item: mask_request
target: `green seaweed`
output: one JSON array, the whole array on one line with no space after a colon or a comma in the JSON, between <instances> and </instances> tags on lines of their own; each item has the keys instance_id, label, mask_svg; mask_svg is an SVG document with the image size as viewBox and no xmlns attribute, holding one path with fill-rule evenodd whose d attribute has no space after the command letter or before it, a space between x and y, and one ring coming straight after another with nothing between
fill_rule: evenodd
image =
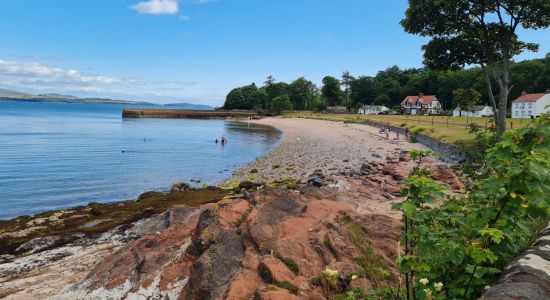
<instances>
[{"instance_id":1,"label":"green seaweed","mask_svg":"<svg viewBox=\"0 0 550 300\"><path fill-rule=\"evenodd\" d=\"M0 254L13 254L18 247L31 239L53 235L66 235L74 233L97 234L102 233L121 225L129 224L152 215L162 213L174 205L187 205L193 207L198 207L204 204L218 201L228 194L227 190L215 187L210 187L201 189L193 189L186 191L175 191L168 193L150 192L140 195L138 199L104 204L96 203L64 210L44 212L32 217L28 216L23 216L10 220L0 221L0 234L4 234L0 239ZM30 228L35 226L35 230L21 236L8 235L12 233ZM94 226L84 227L92 222L99 222ZM32 221L40 223L33 226L28 224ZM53 220L48 219L55 215L60 216Z\"/></svg>"}]
</instances>

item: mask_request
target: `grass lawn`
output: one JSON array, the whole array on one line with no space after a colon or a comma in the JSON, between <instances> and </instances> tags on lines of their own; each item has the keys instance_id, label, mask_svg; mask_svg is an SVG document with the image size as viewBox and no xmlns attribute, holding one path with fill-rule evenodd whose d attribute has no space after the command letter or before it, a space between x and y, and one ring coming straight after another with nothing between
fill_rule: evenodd
<instances>
[{"instance_id":1,"label":"grass lawn","mask_svg":"<svg viewBox=\"0 0 550 300\"><path fill-rule=\"evenodd\" d=\"M462 144L471 142L474 137L470 132L466 124L475 123L484 128L491 125L492 118L473 118L459 117L437 116L399 115L369 115L347 114L327 114L308 112L289 112L284 114L285 117L307 118L325 120L358 123L366 120L382 124L386 124L390 126L414 128L420 127L424 128L423 134L444 142L455 144ZM516 129L530 123L531 119L507 119L507 128L512 129Z\"/></svg>"}]
</instances>

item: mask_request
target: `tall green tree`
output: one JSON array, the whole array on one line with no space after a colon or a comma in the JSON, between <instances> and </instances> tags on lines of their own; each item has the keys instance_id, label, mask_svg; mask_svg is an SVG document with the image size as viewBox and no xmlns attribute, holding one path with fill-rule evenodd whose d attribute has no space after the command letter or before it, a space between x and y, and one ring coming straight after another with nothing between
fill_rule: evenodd
<instances>
[{"instance_id":1,"label":"tall green tree","mask_svg":"<svg viewBox=\"0 0 550 300\"><path fill-rule=\"evenodd\" d=\"M304 77L300 77L288 85L288 93L291 101L293 105L293 109L298 110L311 110L311 106L316 93L317 93L317 88L314 83L310 81L305 79Z\"/></svg>"},{"instance_id":2,"label":"tall green tree","mask_svg":"<svg viewBox=\"0 0 550 300\"><path fill-rule=\"evenodd\" d=\"M355 78L351 75L349 71L345 71L342 73L342 77L341 84L344 89L343 91L344 95L344 101L345 105L349 110L351 107L351 85Z\"/></svg>"},{"instance_id":3,"label":"tall green tree","mask_svg":"<svg viewBox=\"0 0 550 300\"><path fill-rule=\"evenodd\" d=\"M293 108L292 104L288 95L287 96L286 94L275 97L272 102L272 107L270 111L274 113L279 114L283 112L285 110L292 110Z\"/></svg>"},{"instance_id":4,"label":"tall green tree","mask_svg":"<svg viewBox=\"0 0 550 300\"><path fill-rule=\"evenodd\" d=\"M327 106L337 106L342 104L342 100L343 96L342 92L340 88L340 81L332 76L327 76L322 79L323 86L321 90L322 96L325 101Z\"/></svg>"},{"instance_id":5,"label":"tall green tree","mask_svg":"<svg viewBox=\"0 0 550 300\"><path fill-rule=\"evenodd\" d=\"M483 69L487 93L495 111L495 115L499 138L506 129L506 113L511 84L510 77L510 69L513 57L525 51L534 51L538 50L538 45L521 41L518 35L519 28L528 29L537 29L550 27L550 1L546 0L451 0L447 1L435 0L409 0L409 6L401 23L406 32L433 38L424 48L425 65L432 68L460 68L466 65L477 64ZM498 103L494 94L494 90L498 90ZM496 82L496 89L492 85Z\"/></svg>"},{"instance_id":6,"label":"tall green tree","mask_svg":"<svg viewBox=\"0 0 550 300\"><path fill-rule=\"evenodd\" d=\"M478 104L481 98L481 94L475 90L471 89L464 89L460 88L453 91L453 101L454 105L460 107L460 113L462 116L462 112L473 112L476 104Z\"/></svg>"}]
</instances>

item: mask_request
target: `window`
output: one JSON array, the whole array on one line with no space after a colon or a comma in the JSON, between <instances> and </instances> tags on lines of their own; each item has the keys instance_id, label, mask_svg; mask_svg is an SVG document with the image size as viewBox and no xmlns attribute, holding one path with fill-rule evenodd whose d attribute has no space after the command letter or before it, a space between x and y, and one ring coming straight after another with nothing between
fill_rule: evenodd
<instances>
[{"instance_id":1,"label":"window","mask_svg":"<svg viewBox=\"0 0 550 300\"><path fill-rule=\"evenodd\" d=\"M528 111L527 115L530 116L532 115L531 111Z\"/></svg>"},{"instance_id":2,"label":"window","mask_svg":"<svg viewBox=\"0 0 550 300\"><path fill-rule=\"evenodd\" d=\"M522 111L521 114L521 116L525 116L525 111Z\"/></svg>"},{"instance_id":3,"label":"window","mask_svg":"<svg viewBox=\"0 0 550 300\"><path fill-rule=\"evenodd\" d=\"M533 104L534 103L528 103L528 107L531 108L532 108Z\"/></svg>"}]
</instances>

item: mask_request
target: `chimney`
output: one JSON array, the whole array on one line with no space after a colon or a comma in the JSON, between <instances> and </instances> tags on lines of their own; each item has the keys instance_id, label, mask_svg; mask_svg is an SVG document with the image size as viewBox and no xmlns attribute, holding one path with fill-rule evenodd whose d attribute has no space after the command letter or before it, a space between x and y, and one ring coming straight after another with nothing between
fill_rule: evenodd
<instances>
[{"instance_id":1,"label":"chimney","mask_svg":"<svg viewBox=\"0 0 550 300\"><path fill-rule=\"evenodd\" d=\"M423 92L419 92L419 95L418 93L419 98L421 98L425 95L424 94Z\"/></svg>"},{"instance_id":2,"label":"chimney","mask_svg":"<svg viewBox=\"0 0 550 300\"><path fill-rule=\"evenodd\" d=\"M524 90L521 94L521 96L523 96L527 94L526 90L525 92Z\"/></svg>"},{"instance_id":3,"label":"chimney","mask_svg":"<svg viewBox=\"0 0 550 300\"><path fill-rule=\"evenodd\" d=\"M546 94L550 94L550 88L547 88L545 92Z\"/></svg>"}]
</instances>

